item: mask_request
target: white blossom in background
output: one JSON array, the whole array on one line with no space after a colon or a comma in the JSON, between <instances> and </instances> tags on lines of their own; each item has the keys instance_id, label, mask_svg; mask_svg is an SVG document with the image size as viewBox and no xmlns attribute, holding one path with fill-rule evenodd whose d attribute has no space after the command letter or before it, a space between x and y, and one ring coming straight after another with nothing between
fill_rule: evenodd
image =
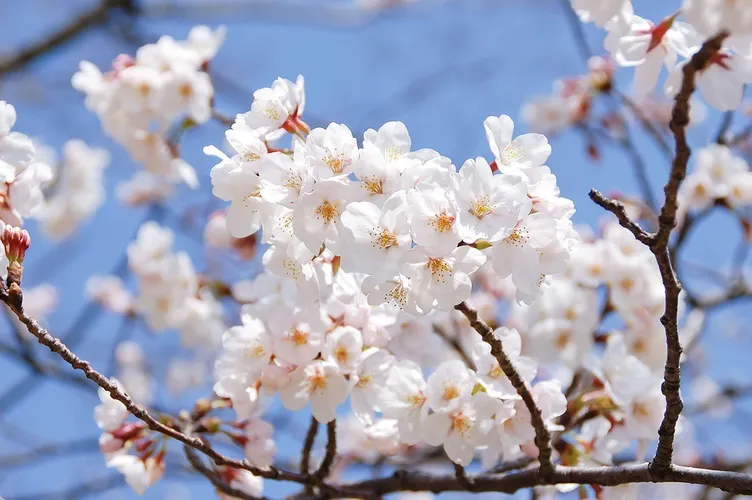
<instances>
[{"instance_id":1,"label":"white blossom in background","mask_svg":"<svg viewBox=\"0 0 752 500\"><path fill-rule=\"evenodd\" d=\"M53 180L54 186L53 193L46 201L44 207L39 215L42 230L49 238L58 239L68 237L84 222L93 215L105 201L104 172L110 161L110 155L106 150L92 148L79 140L71 140L66 143L63 149L63 163L58 167L57 178Z\"/></svg>"},{"instance_id":2,"label":"white blossom in background","mask_svg":"<svg viewBox=\"0 0 752 500\"><path fill-rule=\"evenodd\" d=\"M0 180L4 183L0 193L4 202L0 208L0 220L17 227L22 225L24 217L37 217L43 209L44 203L44 197L43 190L52 179L53 175L52 168L37 157L35 146L27 136L17 131L12 130L17 118L15 107L4 101L0 101Z\"/></svg>"},{"instance_id":3,"label":"white blossom in background","mask_svg":"<svg viewBox=\"0 0 752 500\"><path fill-rule=\"evenodd\" d=\"M184 129L211 119L214 90L205 66L214 56L225 35L224 27L213 31L204 26L193 28L186 41L177 41L165 35L158 42L140 47L134 57L123 55L114 60L111 70L104 74L90 62L84 60L71 81L74 88L85 94L87 108L97 114L106 132L126 149L150 173L171 184L183 182L194 188L198 182L192 167L180 159L177 147L170 142L173 129Z\"/></svg>"}]
</instances>

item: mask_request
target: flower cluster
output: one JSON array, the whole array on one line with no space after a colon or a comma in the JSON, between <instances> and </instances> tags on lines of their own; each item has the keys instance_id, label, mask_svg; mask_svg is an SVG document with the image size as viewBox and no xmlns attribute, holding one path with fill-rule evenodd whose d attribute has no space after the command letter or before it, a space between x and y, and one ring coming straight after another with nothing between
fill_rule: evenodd
<instances>
[{"instance_id":1,"label":"flower cluster","mask_svg":"<svg viewBox=\"0 0 752 500\"><path fill-rule=\"evenodd\" d=\"M752 174L747 163L743 158L735 156L727 146L718 144L713 144L697 151L695 158L695 168L682 185L679 196L682 211L702 210L711 206L715 203L720 203L732 209L744 208L752 204Z\"/></svg>"},{"instance_id":2,"label":"flower cluster","mask_svg":"<svg viewBox=\"0 0 752 500\"><path fill-rule=\"evenodd\" d=\"M411 140L405 125L395 121L365 133L361 148L346 125L334 124L311 131L302 119L305 100L302 77L295 83L279 78L272 87L256 91L250 111L239 116L226 136L234 151L231 157L210 146L204 151L221 159L211 172L214 195L231 203L223 223L232 236L240 239L262 229L261 240L270 245L263 258L266 271L253 280L235 284L232 295L243 305L243 325L231 328L222 336L223 352L215 367L215 393L231 400L239 419L260 425L259 415L275 393L288 410L302 410L307 404L319 422L333 421L338 408L349 398L351 409L369 433L393 443L444 445L450 459L466 465L478 449L489 449L489 457L511 452L531 442L533 433L524 406L479 335L473 333L471 350L483 372L470 370L460 361L443 361L426 381L418 363L394 356L390 340L411 323L420 329L471 296L471 277L487 260L497 274L512 281L517 301L533 302L540 294L547 277L564 271L576 238L570 219L574 209L571 201L560 197L555 177L545 163L551 151L544 135L528 134L513 138L513 124L509 116L489 117L484 124L494 161L479 158L466 161L458 171L449 159L432 150L411 151ZM541 381L533 389L549 412L546 417L550 422L565 410L560 385ZM511 356L519 355L520 337L513 330L500 330ZM245 446L248 460L266 466L271 454L257 455L259 448ZM294 136L290 150L269 145L287 131ZM517 361L530 382L536 369L528 359ZM486 437L494 431L504 446L488 445Z\"/></svg>"},{"instance_id":3,"label":"flower cluster","mask_svg":"<svg viewBox=\"0 0 752 500\"><path fill-rule=\"evenodd\" d=\"M137 494L143 494L147 488L161 479L165 471L164 457L166 450L163 443L159 443L154 439L163 439L150 437L145 425L141 422L133 423L127 421L129 413L122 403L112 398L108 392L100 387L99 392L100 404L94 409L94 418L98 427L103 431L99 439L100 451L104 454L107 461L107 466L114 468L124 475L126 482ZM121 387L117 379L111 380L116 386ZM132 450L133 454L128 452Z\"/></svg>"},{"instance_id":4,"label":"flower cluster","mask_svg":"<svg viewBox=\"0 0 752 500\"><path fill-rule=\"evenodd\" d=\"M56 171L50 187L52 193L47 198L43 208L38 215L42 230L48 238L59 239L69 236L84 222L96 212L103 203L106 195L104 187L104 170L109 165L110 156L106 150L92 148L80 140L71 140L66 143L63 149L63 161Z\"/></svg>"},{"instance_id":5,"label":"flower cluster","mask_svg":"<svg viewBox=\"0 0 752 500\"><path fill-rule=\"evenodd\" d=\"M612 61L601 57L591 57L588 62L589 74L573 77L564 78L555 82L553 88L553 94L536 98L524 105L521 112L523 121L534 130L548 135L562 131L570 126L582 123L589 115L593 105L593 100L596 95L610 90L615 67Z\"/></svg>"},{"instance_id":6,"label":"flower cluster","mask_svg":"<svg viewBox=\"0 0 752 500\"><path fill-rule=\"evenodd\" d=\"M32 141L25 135L12 129L16 121L17 115L14 107L4 101L0 101L0 180L3 184L0 193L0 220L15 226L22 226L23 218L37 215L44 205L44 198L43 187L52 180L52 169L46 164L39 161Z\"/></svg>"},{"instance_id":7,"label":"flower cluster","mask_svg":"<svg viewBox=\"0 0 752 500\"><path fill-rule=\"evenodd\" d=\"M584 22L592 21L608 31L604 46L616 63L622 66L635 68L634 93L637 100L641 99L654 88L664 67L670 72L665 82L665 92L670 97L678 93L682 78L682 68L707 38L716 35L724 28L732 35L724 42L724 46L697 75L696 84L704 99L714 108L725 111L737 108L741 104L744 85L752 81L752 52L747 37L752 28L752 17L746 8L731 2L686 0L681 13L688 23L678 22L679 11L657 23L634 15L630 0L609 0L604 2L587 0L572 0L572 4Z\"/></svg>"},{"instance_id":8,"label":"flower cluster","mask_svg":"<svg viewBox=\"0 0 752 500\"><path fill-rule=\"evenodd\" d=\"M146 45L138 49L135 57L121 55L114 60L110 71L104 74L90 62L84 61L72 79L73 87L86 94L86 107L98 115L106 132L126 148L134 159L142 164L148 174L140 173L131 183L126 198L136 198L148 195L156 197L170 193L168 184L183 182L194 188L197 184L196 175L192 167L179 157L177 146L171 139L171 135L196 124L204 123L211 118L214 89L207 71L209 61L213 58L224 38L224 28L213 31L203 25L192 29L186 41L177 41L167 36L161 37L157 43ZM175 124L182 117L182 122Z\"/></svg>"},{"instance_id":9,"label":"flower cluster","mask_svg":"<svg viewBox=\"0 0 752 500\"><path fill-rule=\"evenodd\" d=\"M207 284L203 282L195 270L190 256L185 252L172 252L173 232L154 222L148 222L140 227L135 241L128 246L127 252L129 269L138 279L138 292L134 298L117 276L93 276L87 284L88 295L112 311L123 313L136 313L142 316L151 330L158 333L172 328L180 331L183 345L187 347L213 350L226 327L223 318L223 309Z\"/></svg>"}]
</instances>

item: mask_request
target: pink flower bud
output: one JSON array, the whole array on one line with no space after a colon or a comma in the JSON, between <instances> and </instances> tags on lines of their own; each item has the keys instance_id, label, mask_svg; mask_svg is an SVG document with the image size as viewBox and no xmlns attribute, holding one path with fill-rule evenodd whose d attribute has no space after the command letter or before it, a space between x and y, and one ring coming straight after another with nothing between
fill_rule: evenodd
<instances>
[{"instance_id":1,"label":"pink flower bud","mask_svg":"<svg viewBox=\"0 0 752 500\"><path fill-rule=\"evenodd\" d=\"M124 441L115 437L109 433L103 433L100 437L99 442L99 446L101 453L105 454L114 453L122 449L124 445Z\"/></svg>"},{"instance_id":2,"label":"pink flower bud","mask_svg":"<svg viewBox=\"0 0 752 500\"><path fill-rule=\"evenodd\" d=\"M113 436L126 442L140 437L145 428L145 424L142 422L138 422L134 423L125 423L115 430L111 432Z\"/></svg>"},{"instance_id":3,"label":"pink flower bud","mask_svg":"<svg viewBox=\"0 0 752 500\"><path fill-rule=\"evenodd\" d=\"M235 434L231 434L230 436L232 440L236 445L245 447L247 444L249 440L247 436Z\"/></svg>"},{"instance_id":4,"label":"pink flower bud","mask_svg":"<svg viewBox=\"0 0 752 500\"><path fill-rule=\"evenodd\" d=\"M154 443L154 441L150 439L149 439L138 442L137 445L136 443L135 449L137 453L144 453L152 447Z\"/></svg>"},{"instance_id":5,"label":"pink flower bud","mask_svg":"<svg viewBox=\"0 0 752 500\"><path fill-rule=\"evenodd\" d=\"M2 241L7 257L10 262L15 262L22 263L24 259L26 250L28 249L31 243L31 239L29 234L26 230L8 225L6 225L3 230L0 238Z\"/></svg>"}]
</instances>

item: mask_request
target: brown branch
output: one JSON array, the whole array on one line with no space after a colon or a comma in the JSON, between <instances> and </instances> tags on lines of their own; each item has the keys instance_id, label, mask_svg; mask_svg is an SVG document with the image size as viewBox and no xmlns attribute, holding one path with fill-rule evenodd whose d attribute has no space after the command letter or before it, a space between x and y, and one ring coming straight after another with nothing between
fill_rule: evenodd
<instances>
[{"instance_id":1,"label":"brown branch","mask_svg":"<svg viewBox=\"0 0 752 500\"><path fill-rule=\"evenodd\" d=\"M228 495L233 498L244 500L259 500L259 498L248 494L242 491L232 487L228 484L218 475L217 471L207 467L197 453L195 449L188 445L183 445L184 453L188 461L193 468L208 479L217 490ZM186 436L192 437L192 423L189 423L184 430Z\"/></svg>"},{"instance_id":2,"label":"brown branch","mask_svg":"<svg viewBox=\"0 0 752 500\"><path fill-rule=\"evenodd\" d=\"M658 219L658 230L652 234L646 232L629 217L623 204L604 196L596 190L591 190L590 197L596 203L616 215L621 225L629 230L641 242L650 248L656 259L665 291L665 310L660 319L666 334L667 353L662 391L666 399L666 408L659 432L659 441L655 457L651 464L652 474L657 475L665 473L671 465L676 424L683 408L680 392L680 363L682 351L678 330L679 295L682 288L673 269L669 240L676 223L679 188L686 175L687 166L691 151L686 140L686 128L689 122L690 99L695 87L694 76L707 65L713 55L719 51L728 33L722 32L706 42L684 67L682 86L675 99L670 128L675 138L675 153L669 179L664 189L665 200Z\"/></svg>"},{"instance_id":3,"label":"brown branch","mask_svg":"<svg viewBox=\"0 0 752 500\"><path fill-rule=\"evenodd\" d=\"M730 110L725 112L718 131L716 135L716 143L723 145L727 145L727 135L728 131L732 124L734 116L734 110Z\"/></svg>"},{"instance_id":4,"label":"brown branch","mask_svg":"<svg viewBox=\"0 0 752 500\"><path fill-rule=\"evenodd\" d=\"M336 420L333 420L327 424L327 440L326 453L324 458L318 469L314 475L319 481L325 480L329 475L337 453L336 432Z\"/></svg>"},{"instance_id":5,"label":"brown branch","mask_svg":"<svg viewBox=\"0 0 752 500\"><path fill-rule=\"evenodd\" d=\"M6 455L0 456L0 468L6 469L19 467L33 463L37 464L43 461L50 460L62 456L99 452L99 441L97 437L79 439L64 443L45 444L24 452L12 455Z\"/></svg>"},{"instance_id":6,"label":"brown branch","mask_svg":"<svg viewBox=\"0 0 752 500\"><path fill-rule=\"evenodd\" d=\"M471 369L475 369L475 364L463 348L457 338L451 338L445 330L444 328L437 324L433 324L433 332L444 341L447 345L451 347L465 364Z\"/></svg>"},{"instance_id":7,"label":"brown branch","mask_svg":"<svg viewBox=\"0 0 752 500\"><path fill-rule=\"evenodd\" d=\"M621 202L607 197L595 189L591 189L589 196L594 202L603 208L612 213L616 216L621 226L629 230L635 237L639 241L648 246L652 244L652 235L644 230L635 222L631 219L627 213L625 205Z\"/></svg>"},{"instance_id":8,"label":"brown branch","mask_svg":"<svg viewBox=\"0 0 752 500\"><path fill-rule=\"evenodd\" d=\"M309 473L311 453L318 430L319 426L319 422L312 415L311 421L304 443L300 468L300 473L306 475ZM306 486L306 494L312 494L313 492L311 486Z\"/></svg>"},{"instance_id":9,"label":"brown branch","mask_svg":"<svg viewBox=\"0 0 752 500\"><path fill-rule=\"evenodd\" d=\"M29 63L63 45L89 29L105 22L112 11L118 8L130 13L134 13L136 9L133 0L104 0L89 10L75 17L62 27L45 38L22 49L17 53L5 59L0 60L0 76L19 70Z\"/></svg>"},{"instance_id":10,"label":"brown branch","mask_svg":"<svg viewBox=\"0 0 752 500\"><path fill-rule=\"evenodd\" d=\"M555 469L551 461L552 450L551 445L551 436L545 422L532 394L528 383L521 377L504 351L502 343L494 334L493 330L481 319L476 311L468 306L464 301L454 307L466 316L472 326L481 336L484 341L491 346L491 353L497 360L502 370L522 399L531 416L531 423L535 431L535 444L540 452L538 458L540 466L537 472L544 480L549 478Z\"/></svg>"},{"instance_id":11,"label":"brown branch","mask_svg":"<svg viewBox=\"0 0 752 500\"><path fill-rule=\"evenodd\" d=\"M475 491L474 484L474 480L468 477L465 470L463 466L453 463L455 473L455 477L457 481L465 490L470 491Z\"/></svg>"},{"instance_id":12,"label":"brown branch","mask_svg":"<svg viewBox=\"0 0 752 500\"><path fill-rule=\"evenodd\" d=\"M676 482L706 485L727 491L742 494L752 494L752 475L742 473L685 467L672 465L660 478L651 473L649 463L628 465L603 467L572 467L558 466L550 477L551 484L587 484L605 486L617 486L622 484L651 482L655 483ZM433 475L416 471L396 471L392 476L342 485L349 490L360 493L367 492L377 495L384 495L399 491L430 491L434 493L465 490L454 475ZM526 469L499 476L481 475L472 477L475 492L488 492L513 493L522 489L531 488L542 484L537 469Z\"/></svg>"},{"instance_id":13,"label":"brown branch","mask_svg":"<svg viewBox=\"0 0 752 500\"><path fill-rule=\"evenodd\" d=\"M654 140L663 153L670 158L674 157L670 146L659 129L648 119L636 103L626 95L615 89L611 90L631 112L635 116L646 131Z\"/></svg>"},{"instance_id":14,"label":"brown branch","mask_svg":"<svg viewBox=\"0 0 752 500\"><path fill-rule=\"evenodd\" d=\"M686 128L689 122L690 98L695 88L695 75L707 65L713 55L719 51L728 33L722 32L704 43L700 49L683 68L683 79L681 88L675 99L671 122L669 126L675 137L675 155L669 179L664 189L665 199L659 218L659 225L651 246L659 267L665 291L665 311L661 318L666 333L667 353L662 391L666 399L666 408L663 420L659 429L659 440L655 456L651 464L651 473L662 474L668 471L672 462L673 446L676 424L683 408L680 392L681 375L680 364L682 350L678 330L678 319L679 297L681 286L673 270L670 253L668 248L670 235L676 224L676 215L678 208L677 196L680 186L686 175L687 166L691 151L686 139Z\"/></svg>"}]
</instances>

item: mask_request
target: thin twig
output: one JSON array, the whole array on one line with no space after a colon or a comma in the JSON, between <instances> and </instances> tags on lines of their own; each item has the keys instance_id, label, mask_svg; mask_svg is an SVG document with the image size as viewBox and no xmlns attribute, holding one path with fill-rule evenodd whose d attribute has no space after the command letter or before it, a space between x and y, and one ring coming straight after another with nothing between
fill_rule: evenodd
<instances>
[{"instance_id":1,"label":"thin twig","mask_svg":"<svg viewBox=\"0 0 752 500\"><path fill-rule=\"evenodd\" d=\"M634 101L622 92L614 88L610 91L618 97L621 102L626 106L637 119L645 130L654 140L661 151L669 158L673 158L673 153L671 148L665 137L652 121L651 122Z\"/></svg>"},{"instance_id":2,"label":"thin twig","mask_svg":"<svg viewBox=\"0 0 752 500\"><path fill-rule=\"evenodd\" d=\"M443 327L434 323L433 328L434 333L443 340L446 344L450 346L465 364L471 369L475 369L475 365L473 361L463 348L457 338L451 338Z\"/></svg>"},{"instance_id":3,"label":"thin twig","mask_svg":"<svg viewBox=\"0 0 752 500\"><path fill-rule=\"evenodd\" d=\"M474 491L474 481L468 477L463 466L453 463L455 474L458 483L462 486L468 491Z\"/></svg>"},{"instance_id":4,"label":"thin twig","mask_svg":"<svg viewBox=\"0 0 752 500\"><path fill-rule=\"evenodd\" d=\"M630 231L635 237L639 241L648 246L652 244L652 235L643 229L629 217L626 210L626 206L621 202L607 197L595 189L591 189L589 196L595 203L615 215L622 226Z\"/></svg>"},{"instance_id":5,"label":"thin twig","mask_svg":"<svg viewBox=\"0 0 752 500\"><path fill-rule=\"evenodd\" d=\"M321 481L325 480L329 475L337 454L336 431L336 420L333 420L327 424L327 443L325 456L314 476Z\"/></svg>"},{"instance_id":6,"label":"thin twig","mask_svg":"<svg viewBox=\"0 0 752 500\"><path fill-rule=\"evenodd\" d=\"M312 416L308 431L304 442L300 467L300 473L305 475L309 474L311 453L319 427L319 422ZM310 485L306 487L306 494L312 494L313 490Z\"/></svg>"},{"instance_id":7,"label":"thin twig","mask_svg":"<svg viewBox=\"0 0 752 500\"><path fill-rule=\"evenodd\" d=\"M217 473L217 471L210 468L205 465L195 449L188 445L183 447L186 458L193 468L208 479L219 491L233 498L244 500L260 500L259 498L248 494L238 489L232 487L224 481ZM185 435L191 437L193 431L191 422L184 429Z\"/></svg>"},{"instance_id":8,"label":"thin twig","mask_svg":"<svg viewBox=\"0 0 752 500\"><path fill-rule=\"evenodd\" d=\"M730 110L725 112L718 131L716 135L716 143L724 145L728 144L727 143L727 133L733 122L734 114L734 110Z\"/></svg>"},{"instance_id":9,"label":"thin twig","mask_svg":"<svg viewBox=\"0 0 752 500\"><path fill-rule=\"evenodd\" d=\"M133 0L104 0L89 10L77 16L59 29L47 37L24 48L6 59L0 60L0 75L19 70L29 63L70 41L87 30L105 22L112 10L119 8L126 12L135 13L135 6Z\"/></svg>"},{"instance_id":10,"label":"thin twig","mask_svg":"<svg viewBox=\"0 0 752 500\"><path fill-rule=\"evenodd\" d=\"M468 306L464 301L454 307L464 314L469 321L471 326L480 334L482 338L491 348L491 353L497 360L502 370L522 399L530 414L531 423L535 431L535 444L539 451L538 459L540 464L539 471L541 477L545 480L553 473L554 467L551 461L552 450L551 445L551 435L542 416L542 413L532 394L528 383L521 377L504 351L502 343L494 334L493 330L481 319L476 311Z\"/></svg>"}]
</instances>

